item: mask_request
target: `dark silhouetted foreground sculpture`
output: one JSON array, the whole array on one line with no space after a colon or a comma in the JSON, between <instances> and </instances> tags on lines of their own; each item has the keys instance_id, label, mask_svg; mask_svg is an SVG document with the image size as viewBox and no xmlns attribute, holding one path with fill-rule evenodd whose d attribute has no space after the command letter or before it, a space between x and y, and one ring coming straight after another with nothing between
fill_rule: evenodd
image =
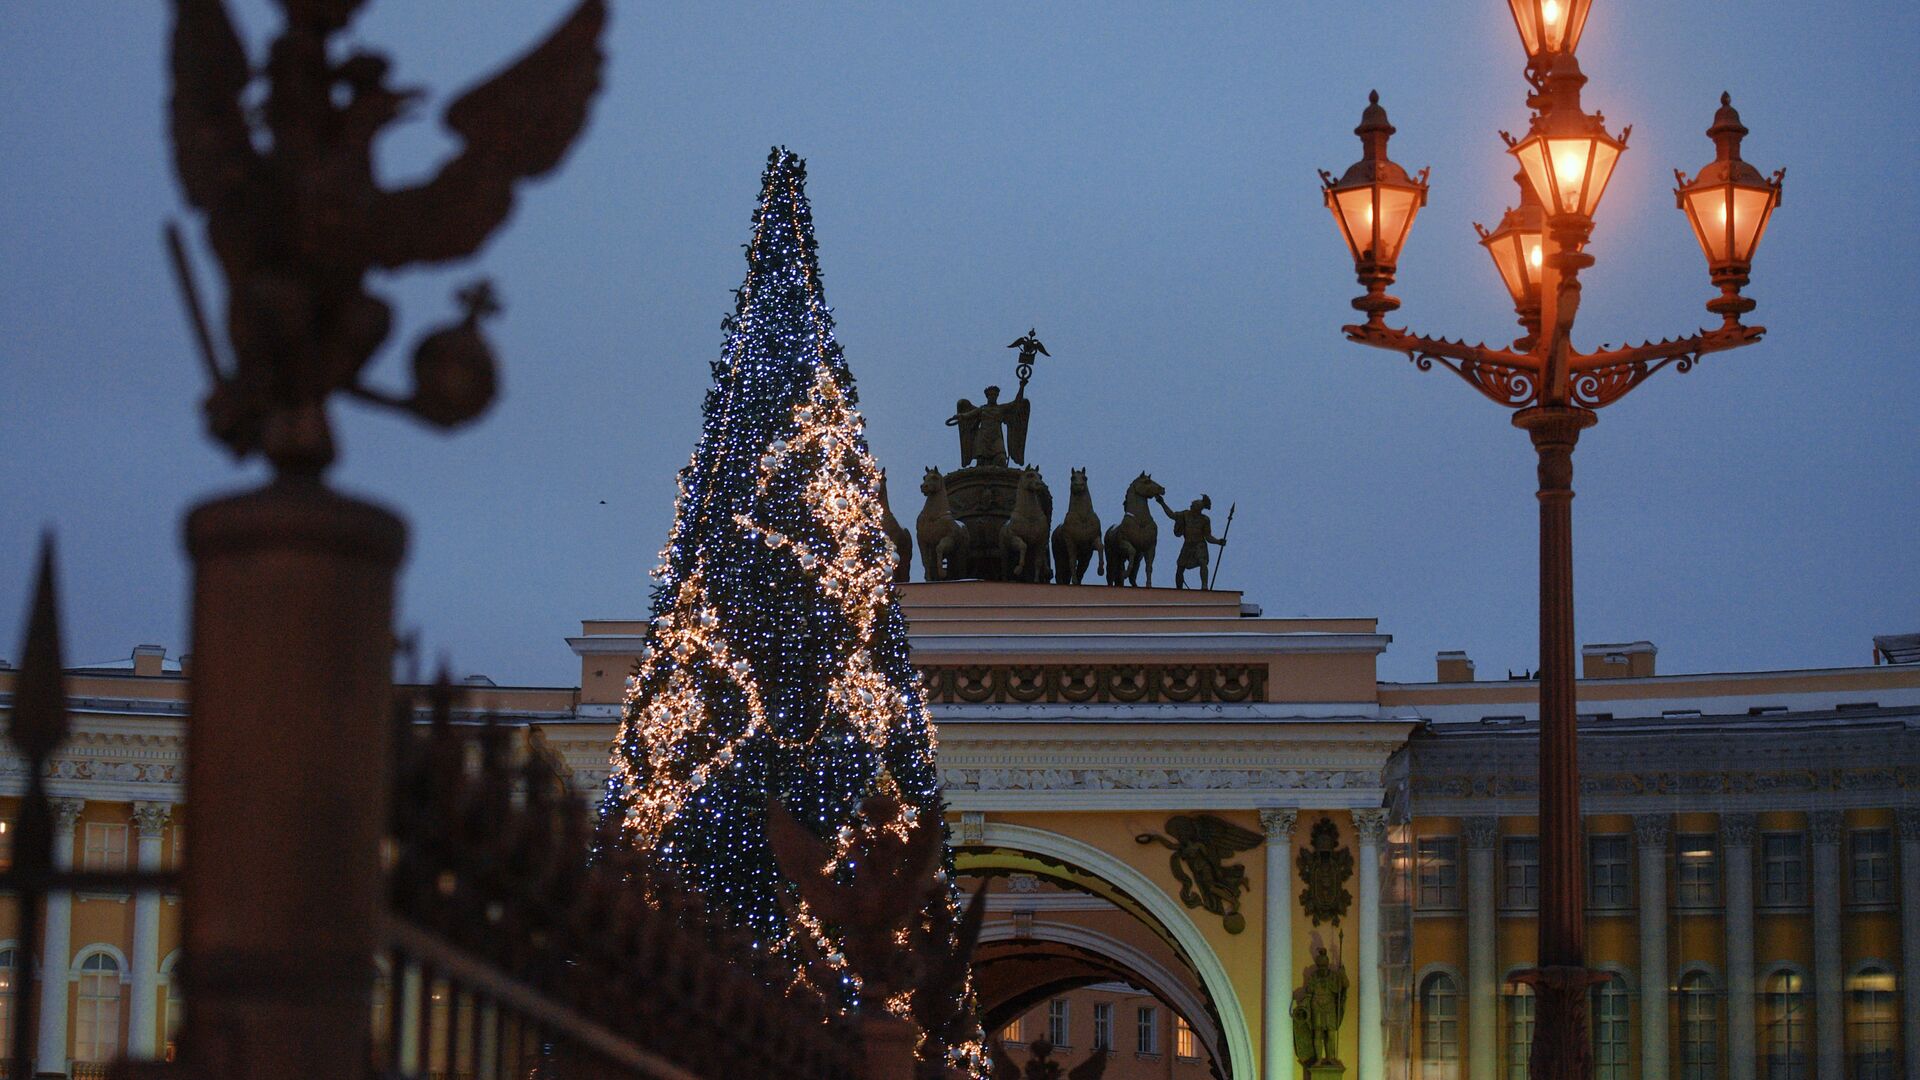
<instances>
[{"instance_id":1,"label":"dark silhouetted foreground sculpture","mask_svg":"<svg viewBox=\"0 0 1920 1080\"><path fill-rule=\"evenodd\" d=\"M1030 1055L1024 1069L1006 1051L1003 1044L997 1041L992 1046L993 1080L1096 1080L1104 1076L1109 1052L1104 1048L1095 1049L1084 1062L1070 1068L1052 1059L1055 1048L1049 1040L1042 1038L1034 1040L1027 1048Z\"/></svg>"},{"instance_id":2,"label":"dark silhouetted foreground sculpture","mask_svg":"<svg viewBox=\"0 0 1920 1080\"><path fill-rule=\"evenodd\" d=\"M357 1076L369 1068L373 957L388 941L393 917L383 902L381 858L392 770L393 585L407 530L396 514L330 491L320 478L336 454L326 412L339 392L399 409L444 429L475 419L495 397L494 360L479 323L499 305L483 282L461 291L462 318L423 337L413 353L413 389L393 396L365 384L365 369L392 329L390 306L367 290L367 275L472 256L509 214L518 182L554 170L580 132L600 80L604 0L583 0L541 45L447 107L445 121L461 148L429 181L396 191L379 185L372 146L418 92L389 86L387 59L340 42L362 0L279 0L286 23L262 60L250 59L221 0L173 0L171 135L183 196L201 214L225 283L224 335L207 330L179 233L169 235L213 388L205 406L210 432L239 458L264 454L276 475L265 487L198 505L186 521L186 546L194 562L192 699L188 733L185 830L196 842L183 868L183 958L178 969L189 1005L180 1039L181 1068L229 1079Z\"/></svg>"},{"instance_id":3,"label":"dark silhouetted foreground sculpture","mask_svg":"<svg viewBox=\"0 0 1920 1080\"><path fill-rule=\"evenodd\" d=\"M546 41L490 80L452 101L443 118L463 148L426 183L393 191L378 185L372 152L374 141L420 92L388 85L389 61L379 54L355 50L336 61L336 42L362 4L359 0L281 0L287 25L258 68L247 54L221 0L174 0L171 127L177 172L187 201L207 216L207 238L227 280L226 329L233 362L225 371L203 337L217 381L205 407L211 432L239 457L262 452L283 472L316 474L335 457L325 406L335 391L403 409L431 423L450 427L476 418L492 398L492 358L478 343L477 318L493 305L470 293L461 341L427 339L416 357L416 387L404 399L373 390L361 381L364 368L391 331L391 308L366 288L367 273L460 259L473 255L510 212L517 183L554 170L578 135L600 80L599 39L606 15L604 0L584 0ZM256 82L265 84L257 107L251 100Z\"/></svg>"}]
</instances>

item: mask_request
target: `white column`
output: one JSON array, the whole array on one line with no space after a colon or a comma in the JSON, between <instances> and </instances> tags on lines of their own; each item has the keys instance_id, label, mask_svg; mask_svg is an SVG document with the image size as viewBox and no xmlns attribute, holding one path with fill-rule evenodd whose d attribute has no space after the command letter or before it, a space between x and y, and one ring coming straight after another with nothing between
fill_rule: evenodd
<instances>
[{"instance_id":1,"label":"white column","mask_svg":"<svg viewBox=\"0 0 1920 1080\"><path fill-rule=\"evenodd\" d=\"M1297 809L1261 809L1258 814L1266 836L1263 1007L1264 1055L1262 1077L1266 1080L1292 1080L1296 1068L1290 1007L1293 984L1291 846L1298 813Z\"/></svg>"},{"instance_id":2,"label":"white column","mask_svg":"<svg viewBox=\"0 0 1920 1080\"><path fill-rule=\"evenodd\" d=\"M1845 831L1844 814L1837 810L1816 810L1808 813L1808 829L1812 843L1812 881L1814 966L1813 978L1817 1075L1825 1080L1844 1076L1843 959L1841 933L1842 882L1840 864L1840 843Z\"/></svg>"},{"instance_id":3,"label":"white column","mask_svg":"<svg viewBox=\"0 0 1920 1080\"><path fill-rule=\"evenodd\" d=\"M1901 874L1900 891L1902 970L1899 986L1902 992L1905 1057L1911 1068L1920 1068L1920 1040L1920 807L1903 807L1897 814L1900 839L1899 863Z\"/></svg>"},{"instance_id":4,"label":"white column","mask_svg":"<svg viewBox=\"0 0 1920 1080\"><path fill-rule=\"evenodd\" d=\"M69 974L72 960L71 939L72 898L69 891L58 890L47 893L44 937L40 954L41 994L35 1068L38 1073L66 1073L68 1065L68 1008ZM53 861L55 869L66 870L72 867L76 825L86 803L78 799L52 799L50 803L53 820Z\"/></svg>"},{"instance_id":5,"label":"white column","mask_svg":"<svg viewBox=\"0 0 1920 1080\"><path fill-rule=\"evenodd\" d=\"M1465 894L1467 922L1467 1052L1469 1080L1495 1080L1498 1070L1498 996L1495 855L1498 833L1498 818L1490 816L1465 817L1463 824L1466 863Z\"/></svg>"},{"instance_id":6,"label":"white column","mask_svg":"<svg viewBox=\"0 0 1920 1080\"><path fill-rule=\"evenodd\" d=\"M1668 1041L1669 1023L1666 872L1671 823L1668 814L1644 814L1633 817L1638 857L1641 1014L1641 1080L1667 1080L1670 1055Z\"/></svg>"},{"instance_id":7,"label":"white column","mask_svg":"<svg viewBox=\"0 0 1920 1080\"><path fill-rule=\"evenodd\" d=\"M1750 813L1722 813L1720 820L1725 869L1725 897L1726 955L1729 1080L1755 1080L1756 1000L1755 987L1752 847L1756 829L1756 817Z\"/></svg>"},{"instance_id":8,"label":"white column","mask_svg":"<svg viewBox=\"0 0 1920 1080\"><path fill-rule=\"evenodd\" d=\"M131 952L129 956L131 991L127 1051L133 1059L150 1059L156 1056L158 1037L157 997L158 983L158 928L161 899L157 892L141 890L134 895ZM133 820L137 833L137 869L146 872L161 870L161 846L164 830L169 823L171 807L165 803L135 802Z\"/></svg>"},{"instance_id":9,"label":"white column","mask_svg":"<svg viewBox=\"0 0 1920 1080\"><path fill-rule=\"evenodd\" d=\"M1358 1001L1358 1063L1357 1080L1384 1080L1384 1039L1380 966L1380 860L1387 829L1386 811L1382 809L1362 809L1352 811L1357 837L1358 885L1358 974L1356 990Z\"/></svg>"}]
</instances>

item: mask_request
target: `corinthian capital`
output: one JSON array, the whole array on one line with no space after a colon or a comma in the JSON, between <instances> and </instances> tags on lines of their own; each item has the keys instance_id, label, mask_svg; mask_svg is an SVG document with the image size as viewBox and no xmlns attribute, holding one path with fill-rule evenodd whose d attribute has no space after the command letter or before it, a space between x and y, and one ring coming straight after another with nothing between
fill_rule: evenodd
<instances>
[{"instance_id":1,"label":"corinthian capital","mask_svg":"<svg viewBox=\"0 0 1920 1080\"><path fill-rule=\"evenodd\" d=\"M1664 814L1640 814L1633 817L1633 824L1637 844L1644 848L1664 848L1668 844L1672 830L1671 816Z\"/></svg>"},{"instance_id":2,"label":"corinthian capital","mask_svg":"<svg viewBox=\"0 0 1920 1080\"><path fill-rule=\"evenodd\" d=\"M1463 819L1462 830L1466 848L1470 850L1491 850L1496 846L1499 830L1497 816L1471 816Z\"/></svg>"},{"instance_id":3,"label":"corinthian capital","mask_svg":"<svg viewBox=\"0 0 1920 1080\"><path fill-rule=\"evenodd\" d=\"M139 837L144 838L158 837L170 823L172 808L171 804L152 802L135 802L133 806L132 819Z\"/></svg>"},{"instance_id":4,"label":"corinthian capital","mask_svg":"<svg viewBox=\"0 0 1920 1080\"><path fill-rule=\"evenodd\" d=\"M1756 834L1757 826L1757 816L1752 813L1724 813L1719 817L1723 842L1727 847L1751 847Z\"/></svg>"},{"instance_id":5,"label":"corinthian capital","mask_svg":"<svg viewBox=\"0 0 1920 1080\"><path fill-rule=\"evenodd\" d=\"M1297 820L1298 810L1294 808L1264 808L1257 811L1267 839L1271 843L1290 844Z\"/></svg>"},{"instance_id":6,"label":"corinthian capital","mask_svg":"<svg viewBox=\"0 0 1920 1080\"><path fill-rule=\"evenodd\" d=\"M1355 809L1352 813L1356 834L1360 843L1364 844L1377 845L1385 842L1388 824L1387 811L1383 809Z\"/></svg>"},{"instance_id":7,"label":"corinthian capital","mask_svg":"<svg viewBox=\"0 0 1920 1080\"><path fill-rule=\"evenodd\" d=\"M49 806L53 827L56 832L73 832L86 804L84 799L62 798L49 799Z\"/></svg>"},{"instance_id":8,"label":"corinthian capital","mask_svg":"<svg viewBox=\"0 0 1920 1080\"><path fill-rule=\"evenodd\" d=\"M1845 831L1845 817L1843 811L1828 809L1810 811L1807 816L1808 828L1813 843L1817 845L1837 845L1843 838Z\"/></svg>"}]
</instances>

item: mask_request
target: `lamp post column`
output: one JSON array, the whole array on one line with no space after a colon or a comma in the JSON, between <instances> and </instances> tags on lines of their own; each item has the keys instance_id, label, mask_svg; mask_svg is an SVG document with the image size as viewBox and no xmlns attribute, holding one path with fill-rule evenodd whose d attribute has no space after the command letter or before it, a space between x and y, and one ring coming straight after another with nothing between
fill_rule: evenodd
<instances>
[{"instance_id":1,"label":"lamp post column","mask_svg":"<svg viewBox=\"0 0 1920 1080\"><path fill-rule=\"evenodd\" d=\"M1291 1080L1297 1067L1290 1010L1292 986L1292 892L1289 868L1292 839L1298 813L1296 809L1261 809L1258 814L1266 836L1264 991L1262 1017L1265 1051L1262 1075L1266 1080Z\"/></svg>"},{"instance_id":2,"label":"lamp post column","mask_svg":"<svg viewBox=\"0 0 1920 1080\"><path fill-rule=\"evenodd\" d=\"M1596 422L1593 411L1566 405L1545 405L1518 411L1513 422L1529 433L1538 455L1540 527L1539 571L1540 705L1539 820L1541 881L1537 969L1528 976L1536 993L1537 1027L1528 1069L1533 1080L1583 1080L1592 1074L1591 1048L1587 1036L1587 991L1590 981L1584 954L1584 874L1577 752L1571 532L1572 456L1580 431Z\"/></svg>"}]
</instances>

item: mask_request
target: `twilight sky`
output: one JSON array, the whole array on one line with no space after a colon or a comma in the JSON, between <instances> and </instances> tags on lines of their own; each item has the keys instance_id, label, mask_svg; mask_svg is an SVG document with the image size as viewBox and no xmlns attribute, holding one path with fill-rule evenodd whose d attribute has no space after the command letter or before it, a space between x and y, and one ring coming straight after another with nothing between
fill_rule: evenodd
<instances>
[{"instance_id":1,"label":"twilight sky","mask_svg":"<svg viewBox=\"0 0 1920 1080\"><path fill-rule=\"evenodd\" d=\"M490 330L504 366L504 398L478 426L449 439L349 404L336 407L340 486L404 509L413 526L400 615L431 652L502 682L572 685L579 667L562 640L583 618L640 616L731 299L767 146L782 142L807 158L824 275L880 460L900 478L958 465L951 405L1012 374L1006 343L1033 324L1054 354L1035 375L1032 454L1063 498L1069 466L1088 466L1100 515L1116 521L1124 482L1150 468L1177 503L1210 492L1219 522L1240 502L1222 578L1272 615L1376 616L1393 639L1382 677L1430 680L1435 649L1466 648L1486 678L1535 664L1535 514L1532 450L1505 413L1455 378L1340 339L1357 286L1317 190L1316 167L1340 171L1359 155L1351 129L1375 86L1399 129L1391 154L1410 169L1432 165L1432 193L1401 262L1399 325L1501 342L1516 334L1504 292L1469 223L1494 223L1515 192L1496 131L1525 126L1519 40L1500 0L1236 4L624 3L616 4L607 85L582 145L557 175L533 187L477 265L383 282L402 320L372 379L395 387L417 331L451 316L450 289L484 271L508 305ZM1725 88L1752 130L1744 156L1764 170L1790 169L1750 287L1767 341L1654 381L1605 413L1575 455L1579 641L1654 640L1663 672L1866 664L1873 634L1920 630L1920 383L1914 367L1920 188L1920 11L1892 0L1597 0L1581 51L1589 105L1635 132L1600 210L1580 326L1582 346L1687 333L1708 321L1706 265L1671 197L1671 170L1712 159L1704 131ZM141 641L185 650L186 579L177 522L190 501L253 481L200 433L198 367L158 240L161 221L183 213L163 137L165 6L155 0L71 0L0 7L0 658L16 659L36 535L49 524L59 533L70 660L122 659ZM392 52L398 81L432 88L432 106L381 146L390 179L416 176L451 147L434 122L445 97L538 38L566 0L379 0L358 26L360 41ZM274 8L246 0L238 13L256 45L276 27ZM896 511L909 525L920 503L913 483L896 484ZM1164 534L1157 579L1172 580Z\"/></svg>"}]
</instances>

